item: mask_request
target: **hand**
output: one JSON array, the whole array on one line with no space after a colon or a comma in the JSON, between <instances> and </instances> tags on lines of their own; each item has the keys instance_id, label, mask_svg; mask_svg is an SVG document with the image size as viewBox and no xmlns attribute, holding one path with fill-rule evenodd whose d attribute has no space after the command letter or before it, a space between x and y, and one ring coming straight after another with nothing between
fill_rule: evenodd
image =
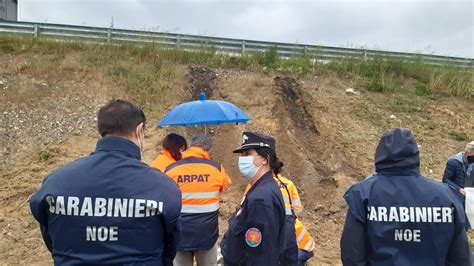
<instances>
[{"instance_id":1,"label":"hand","mask_svg":"<svg viewBox=\"0 0 474 266\"><path fill-rule=\"evenodd\" d=\"M466 193L464 189L465 188L460 188L459 191L461 194L466 195Z\"/></svg>"}]
</instances>

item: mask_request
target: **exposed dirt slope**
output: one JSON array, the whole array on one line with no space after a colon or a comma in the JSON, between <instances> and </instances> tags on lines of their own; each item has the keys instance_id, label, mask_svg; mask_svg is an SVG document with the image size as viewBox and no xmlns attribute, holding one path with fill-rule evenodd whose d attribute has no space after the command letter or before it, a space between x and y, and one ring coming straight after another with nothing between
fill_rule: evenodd
<instances>
[{"instance_id":1,"label":"exposed dirt slope","mask_svg":"<svg viewBox=\"0 0 474 266\"><path fill-rule=\"evenodd\" d=\"M368 93L363 90L362 95L345 94L345 89L350 87L358 89L355 82L338 78L330 74L302 78L261 70L251 72L208 68L203 66L170 64L165 67L169 73L162 81L168 88L153 105L153 111L148 113L149 120L144 161L151 162L156 155L162 138L171 131L188 136L204 132L204 127L154 129L156 122L171 108L179 103L195 99L201 89L206 91L208 98L226 100L238 105L254 119L249 124L212 126L206 128L214 136L213 158L222 163L233 179L233 188L223 196L221 208L221 233L227 228L226 220L233 213L241 199L245 181L238 173L237 156L230 152L240 144L242 131L255 130L276 136L278 153L285 165L283 174L293 180L299 189L305 209L302 220L318 243L318 250L311 265L339 264L339 240L346 210L342 195L350 185L371 173L374 150L381 133L388 128L401 126L413 129L422 150L422 174L440 179L446 158L462 149L465 140L456 141L452 134L463 134L472 139L474 130L471 104L461 99L431 99L410 95ZM28 198L40 185L44 177L54 169L93 151L98 135L95 131L95 115L98 107L114 96L133 100L133 92L125 89L124 81L109 74L110 66L83 66L80 54L72 53L62 57L0 54L1 107L2 171L0 186L0 225L1 229L0 256L2 263L37 264L51 264L51 259L42 242L38 228L29 211Z\"/></svg>"}]
</instances>

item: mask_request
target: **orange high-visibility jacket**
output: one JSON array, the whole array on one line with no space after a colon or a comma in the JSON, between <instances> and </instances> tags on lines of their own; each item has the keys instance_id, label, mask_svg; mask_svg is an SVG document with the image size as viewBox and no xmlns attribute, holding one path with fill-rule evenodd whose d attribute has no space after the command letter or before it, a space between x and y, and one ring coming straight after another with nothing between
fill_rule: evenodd
<instances>
[{"instance_id":1,"label":"orange high-visibility jacket","mask_svg":"<svg viewBox=\"0 0 474 266\"><path fill-rule=\"evenodd\" d=\"M296 187L292 181L278 174L278 178L274 177L275 180L279 186L285 203L285 209L286 215L292 215L292 209L296 216L301 214L303 210L303 207ZM247 193L251 186L252 185L248 184L245 190L244 195ZM286 185L286 188L282 185ZM289 202L291 197L291 203Z\"/></svg>"},{"instance_id":2,"label":"orange high-visibility jacket","mask_svg":"<svg viewBox=\"0 0 474 266\"><path fill-rule=\"evenodd\" d=\"M231 181L222 165L210 159L209 154L201 148L197 147L190 147L183 155L183 159L172 164L166 168L165 173L179 185L182 193L182 213L204 213L217 211L219 207L220 192L228 190L231 184Z\"/></svg>"},{"instance_id":3,"label":"orange high-visibility jacket","mask_svg":"<svg viewBox=\"0 0 474 266\"><path fill-rule=\"evenodd\" d=\"M176 161L171 155L169 151L165 149L163 149L160 153L155 160L150 163L150 167L156 168L162 172L164 172L167 167Z\"/></svg>"},{"instance_id":4,"label":"orange high-visibility jacket","mask_svg":"<svg viewBox=\"0 0 474 266\"><path fill-rule=\"evenodd\" d=\"M315 242L305 227L298 218L295 221L295 226L297 241L298 249L301 249L306 251L309 252L313 251L315 248Z\"/></svg>"}]
</instances>

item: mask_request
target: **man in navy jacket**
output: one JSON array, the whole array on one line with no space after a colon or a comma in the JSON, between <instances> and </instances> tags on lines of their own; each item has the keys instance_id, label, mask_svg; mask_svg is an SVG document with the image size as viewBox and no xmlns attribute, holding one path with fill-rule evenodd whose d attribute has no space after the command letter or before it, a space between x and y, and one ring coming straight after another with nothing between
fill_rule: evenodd
<instances>
[{"instance_id":1,"label":"man in navy jacket","mask_svg":"<svg viewBox=\"0 0 474 266\"><path fill-rule=\"evenodd\" d=\"M153 265L171 265L176 253L175 247L179 236L179 223L181 207L181 193L175 183L162 173L150 167L141 161L141 152L144 147L144 138L145 116L143 111L127 101L113 100L101 108L98 114L98 129L102 138L98 141L96 151L51 173L44 181L38 192L31 197L30 206L34 218L39 222L45 243L52 254L55 264L130 264Z\"/></svg>"},{"instance_id":2,"label":"man in navy jacket","mask_svg":"<svg viewBox=\"0 0 474 266\"><path fill-rule=\"evenodd\" d=\"M443 182L448 184L452 188L458 191L462 194L465 195L464 187L474 187L474 181L470 177L470 172L473 171L474 165L474 140L466 145L464 152L459 152L458 154L454 155L448 159L444 173L443 178Z\"/></svg>"},{"instance_id":3,"label":"man in navy jacket","mask_svg":"<svg viewBox=\"0 0 474 266\"><path fill-rule=\"evenodd\" d=\"M382 137L376 150L375 157L376 174L354 185L345 193L344 197L349 206L341 241L341 259L345 265L470 265L470 253L465 228L465 214L462 206L448 186L431 180L420 175L419 168L420 163L418 146L410 130L396 128L387 132Z\"/></svg>"}]
</instances>

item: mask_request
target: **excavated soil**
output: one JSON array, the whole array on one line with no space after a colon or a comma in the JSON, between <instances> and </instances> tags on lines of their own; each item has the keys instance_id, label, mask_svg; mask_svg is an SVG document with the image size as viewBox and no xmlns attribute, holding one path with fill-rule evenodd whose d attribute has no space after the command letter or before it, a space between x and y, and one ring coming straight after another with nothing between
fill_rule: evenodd
<instances>
[{"instance_id":1,"label":"excavated soil","mask_svg":"<svg viewBox=\"0 0 474 266\"><path fill-rule=\"evenodd\" d=\"M162 138L171 131L188 137L206 131L213 136L214 144L211 152L212 158L223 164L233 181L232 189L223 195L220 218L221 234L227 229L226 219L236 210L247 182L238 173L237 156L231 151L240 145L242 131L257 131L272 135L277 139L277 154L284 163L283 175L293 180L299 190L305 210L301 219L317 242L316 256L311 260L310 265L339 265L339 240L347 208L342 196L348 187L370 173L373 167L373 153L379 137L384 130L400 126L412 128L421 146L422 156L422 173L437 179L441 177L446 158L462 149L465 142L452 139L452 131L462 132L472 139L473 125L464 121L473 121L469 103L461 99L417 99L425 109L416 113L401 112L391 119L390 97L398 96L364 92L360 95L347 94L344 90L350 87L358 89L355 81L341 79L332 74L302 77L292 76L265 70L246 71L210 68L198 65L170 65L169 70L171 74L162 81L168 88L159 102L154 103L155 109L149 114L144 161L151 162L159 151ZM46 175L53 170L93 151L98 137L95 129L97 109L111 98L135 99L132 92L124 90L124 83L108 74L107 66L86 67L81 65L80 54L71 54L59 59L45 56L0 54L1 124L2 151L0 193L0 262L10 264L52 264L51 256L43 245L39 229L29 210L28 199L37 189ZM243 125L230 124L204 127L173 127L158 129L154 127L163 114L179 103L196 99L202 89L208 98L230 101L252 116L252 121ZM48 70L33 66L38 59L48 63Z\"/></svg>"}]
</instances>

